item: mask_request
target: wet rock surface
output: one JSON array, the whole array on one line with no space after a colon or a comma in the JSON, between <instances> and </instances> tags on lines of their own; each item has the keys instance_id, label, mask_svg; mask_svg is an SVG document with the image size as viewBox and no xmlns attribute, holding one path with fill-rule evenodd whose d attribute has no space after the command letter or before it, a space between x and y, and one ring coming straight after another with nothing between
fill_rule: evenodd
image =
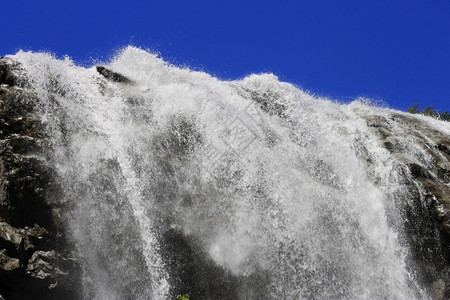
<instances>
[{"instance_id":1,"label":"wet rock surface","mask_svg":"<svg viewBox=\"0 0 450 300\"><path fill-rule=\"evenodd\" d=\"M64 206L61 202L61 193L47 153L48 142L45 131L45 126L38 117L39 100L33 92L25 87L13 73L21 67L8 59L3 57L0 61L0 295L0 299L77 299L78 266L68 246L63 222L60 215L56 214Z\"/></svg>"},{"instance_id":2,"label":"wet rock surface","mask_svg":"<svg viewBox=\"0 0 450 300\"><path fill-rule=\"evenodd\" d=\"M402 170L401 186L406 192L402 200L405 238L411 246L410 258L419 272L415 275L428 290L433 299L450 299L450 293L450 175L450 136L446 135L415 116L395 113L389 118L381 116L370 116L366 117L367 124L377 135L382 146L389 151L393 160Z\"/></svg>"},{"instance_id":3,"label":"wet rock surface","mask_svg":"<svg viewBox=\"0 0 450 300\"><path fill-rule=\"evenodd\" d=\"M114 82L126 83L129 84L133 83L133 81L121 74L110 70L102 66L97 66L96 68L99 73L107 79Z\"/></svg>"}]
</instances>

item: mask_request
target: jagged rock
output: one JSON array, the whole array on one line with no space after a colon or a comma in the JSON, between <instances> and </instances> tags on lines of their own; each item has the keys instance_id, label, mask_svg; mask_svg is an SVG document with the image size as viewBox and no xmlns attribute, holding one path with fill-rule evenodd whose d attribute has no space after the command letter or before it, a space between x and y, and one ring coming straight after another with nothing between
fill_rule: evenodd
<instances>
[{"instance_id":1,"label":"jagged rock","mask_svg":"<svg viewBox=\"0 0 450 300\"><path fill-rule=\"evenodd\" d=\"M56 255L55 251L36 251L31 258L28 263L26 270L26 274L34 278L41 279L45 279L49 277L53 277L57 271L54 265L56 260Z\"/></svg>"},{"instance_id":2,"label":"jagged rock","mask_svg":"<svg viewBox=\"0 0 450 300\"><path fill-rule=\"evenodd\" d=\"M97 71L103 76L108 79L114 82L126 83L129 84L134 82L123 75L119 73L112 71L102 66L96 66Z\"/></svg>"},{"instance_id":3,"label":"jagged rock","mask_svg":"<svg viewBox=\"0 0 450 300\"><path fill-rule=\"evenodd\" d=\"M10 243L16 247L17 247L21 244L23 237L22 233L21 235L19 231L19 230L15 228L4 222L0 222L0 247L5 242L6 242Z\"/></svg>"},{"instance_id":4,"label":"jagged rock","mask_svg":"<svg viewBox=\"0 0 450 300\"><path fill-rule=\"evenodd\" d=\"M4 271L9 272L14 271L20 268L20 263L19 259L10 257L7 255L6 254L6 250L1 250L0 253L0 273L1 271L6 272Z\"/></svg>"},{"instance_id":5,"label":"jagged rock","mask_svg":"<svg viewBox=\"0 0 450 300\"><path fill-rule=\"evenodd\" d=\"M287 108L284 104L279 101L280 97L278 94L271 90L269 90L262 92L258 90L245 89L245 92L249 93L251 99L259 105L261 109L271 115L277 115L281 117L285 116Z\"/></svg>"},{"instance_id":6,"label":"jagged rock","mask_svg":"<svg viewBox=\"0 0 450 300\"><path fill-rule=\"evenodd\" d=\"M9 64L10 64L10 61L5 59L2 57L0 61L0 84L6 84L10 86L16 85L15 84L15 77L11 71Z\"/></svg>"},{"instance_id":7,"label":"jagged rock","mask_svg":"<svg viewBox=\"0 0 450 300\"><path fill-rule=\"evenodd\" d=\"M33 228L25 227L24 231L25 233L24 241L24 245L23 246L25 251L32 251L35 249L43 249L47 248L45 243L48 243L47 239L49 234L47 230L46 229L41 227L37 224L35 224Z\"/></svg>"},{"instance_id":8,"label":"jagged rock","mask_svg":"<svg viewBox=\"0 0 450 300\"><path fill-rule=\"evenodd\" d=\"M428 288L434 299L448 299L450 295L450 283L447 266L450 265L450 168L450 156L448 152L450 141L450 137L440 132L418 118L401 114L393 114L391 119L380 116L366 116L367 125L378 135L381 145L390 152L392 156L404 170L404 185L409 191L411 197L410 206L406 205L405 222L406 237L411 245L412 260L416 261L421 271L418 276L424 286ZM416 147L421 150L413 153L424 153L419 156L413 156L410 147ZM405 136L409 137L408 142L404 141Z\"/></svg>"},{"instance_id":9,"label":"jagged rock","mask_svg":"<svg viewBox=\"0 0 450 300\"><path fill-rule=\"evenodd\" d=\"M387 119L382 116L375 115L371 116L367 116L366 119L367 125L370 127L380 128L388 126L387 125Z\"/></svg>"},{"instance_id":10,"label":"jagged rock","mask_svg":"<svg viewBox=\"0 0 450 300\"><path fill-rule=\"evenodd\" d=\"M15 73L21 66L4 57L0 62L0 294L9 299L76 299L80 270L77 261L72 258L65 235L64 222L61 211L61 192L48 156L48 141L45 125L39 117L39 98L24 84L20 86Z\"/></svg>"}]
</instances>

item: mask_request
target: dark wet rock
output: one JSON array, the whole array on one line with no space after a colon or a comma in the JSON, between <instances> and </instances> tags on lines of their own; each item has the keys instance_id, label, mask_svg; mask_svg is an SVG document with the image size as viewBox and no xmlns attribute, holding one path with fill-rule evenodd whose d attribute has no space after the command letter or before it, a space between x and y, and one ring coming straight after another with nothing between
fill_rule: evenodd
<instances>
[{"instance_id":1,"label":"dark wet rock","mask_svg":"<svg viewBox=\"0 0 450 300\"><path fill-rule=\"evenodd\" d=\"M420 164L413 163L409 163L411 164L407 164L412 176L415 178L431 178L431 176L429 172L422 166L418 165Z\"/></svg>"},{"instance_id":2,"label":"dark wet rock","mask_svg":"<svg viewBox=\"0 0 450 300\"><path fill-rule=\"evenodd\" d=\"M1 250L0 253L0 272L12 272L19 269L20 267L20 263L19 259L10 257L6 254L6 250Z\"/></svg>"},{"instance_id":3,"label":"dark wet rock","mask_svg":"<svg viewBox=\"0 0 450 300\"><path fill-rule=\"evenodd\" d=\"M51 219L51 208L47 203L47 188L53 184L50 180L51 171L48 166L38 159L33 157L25 157L13 154L8 156L7 154L0 158L0 164L3 164L5 171L3 175L8 179L4 183L4 197L0 198L0 217L15 227L33 226L37 223L53 232L58 229L54 225Z\"/></svg>"},{"instance_id":4,"label":"dark wet rock","mask_svg":"<svg viewBox=\"0 0 450 300\"><path fill-rule=\"evenodd\" d=\"M326 164L323 160L319 160L315 162L314 163L314 164L308 168L307 169L307 170L311 176L312 176L317 180L326 185L336 189L340 189L343 185L339 182L339 178L337 175L330 166Z\"/></svg>"},{"instance_id":5,"label":"dark wet rock","mask_svg":"<svg viewBox=\"0 0 450 300\"><path fill-rule=\"evenodd\" d=\"M56 251L35 251L29 261L26 270L27 275L34 278L43 280L44 279L52 277L56 277L56 274L60 271L55 267L56 257Z\"/></svg>"},{"instance_id":6,"label":"dark wet rock","mask_svg":"<svg viewBox=\"0 0 450 300\"><path fill-rule=\"evenodd\" d=\"M121 190L116 188L115 182L121 182L125 179L121 172L118 161L114 159L108 159L102 161L98 169L89 176L89 183L81 183L87 194L76 200L77 204L76 209L80 210L79 215L83 218L89 196L93 195L97 201L89 204L89 215L85 217L83 224L78 225L77 229L85 238L78 242L77 253L80 260L91 261L93 257L99 261L98 265L83 264L83 277L88 278L83 284L83 299L96 299L96 286L100 285L109 287L108 293L115 295L119 299L127 299L135 295L144 295L149 286L150 276L140 243L139 225L133 215L132 207L129 202L125 201L126 197ZM90 217L93 213L99 217ZM140 274L137 276L130 276L130 274Z\"/></svg>"},{"instance_id":7,"label":"dark wet rock","mask_svg":"<svg viewBox=\"0 0 450 300\"><path fill-rule=\"evenodd\" d=\"M286 114L287 107L280 101L280 97L277 93L272 90L267 90L262 92L256 89L255 90L245 89L245 93L244 96L247 97L256 102L259 107L265 112L271 115L276 115L283 118Z\"/></svg>"},{"instance_id":8,"label":"dark wet rock","mask_svg":"<svg viewBox=\"0 0 450 300\"><path fill-rule=\"evenodd\" d=\"M37 224L35 224L34 227L30 228L31 227L25 227L25 229L21 231L24 232L23 245L24 250L29 253L35 250L36 249L50 249L50 247L48 247L48 243L49 233L45 228L41 227Z\"/></svg>"},{"instance_id":9,"label":"dark wet rock","mask_svg":"<svg viewBox=\"0 0 450 300\"><path fill-rule=\"evenodd\" d=\"M172 271L171 286L171 298L175 299L178 294L182 294L188 292L192 298L203 299L238 299L241 295L238 294L239 286L239 278L233 275L228 271L218 266L208 258L199 245L176 229L170 229L164 233L162 247L165 262Z\"/></svg>"},{"instance_id":10,"label":"dark wet rock","mask_svg":"<svg viewBox=\"0 0 450 300\"><path fill-rule=\"evenodd\" d=\"M450 147L448 145L442 144L437 144L436 147L438 150L446 154L446 155L450 156Z\"/></svg>"},{"instance_id":11,"label":"dark wet rock","mask_svg":"<svg viewBox=\"0 0 450 300\"><path fill-rule=\"evenodd\" d=\"M434 128L427 123L414 116L394 113L390 119L380 116L365 116L367 124L378 135L381 145L390 152L392 157L403 171L402 184L406 195L398 195L399 200L394 199L394 201L402 201L404 224L405 238L410 245L410 259L416 267L418 271L417 277L435 299L450 299L450 280L449 276L450 254L450 137Z\"/></svg>"},{"instance_id":12,"label":"dark wet rock","mask_svg":"<svg viewBox=\"0 0 450 300\"><path fill-rule=\"evenodd\" d=\"M15 77L12 71L11 72L10 64L12 63L9 59L5 59L4 57L0 58L0 85L5 84L11 86L15 85Z\"/></svg>"},{"instance_id":13,"label":"dark wet rock","mask_svg":"<svg viewBox=\"0 0 450 300\"><path fill-rule=\"evenodd\" d=\"M8 243L13 245L18 248L22 241L23 237L23 236L19 231L19 230L15 228L4 222L0 222L0 246L5 243Z\"/></svg>"},{"instance_id":14,"label":"dark wet rock","mask_svg":"<svg viewBox=\"0 0 450 300\"><path fill-rule=\"evenodd\" d=\"M229 270L218 265L211 259L202 246L201 242L190 236L183 233L176 228L171 228L164 231L161 238L161 248L164 262L171 271L170 285L171 287L169 299L175 299L177 295L187 293L194 299L240 299L250 291L242 287L253 286L251 299L267 299L267 294L273 291L267 289L268 281L263 271L257 274L245 275L238 275L234 274Z\"/></svg>"},{"instance_id":15,"label":"dark wet rock","mask_svg":"<svg viewBox=\"0 0 450 300\"><path fill-rule=\"evenodd\" d=\"M61 200L61 192L48 152L49 143L45 125L39 118L39 99L32 90L28 89L15 74L20 70L20 66L8 59L4 58L0 60L0 294L7 299L76 299L78 294L80 273L76 260L71 259L72 255L65 233L63 217L60 212L65 205Z\"/></svg>"},{"instance_id":16,"label":"dark wet rock","mask_svg":"<svg viewBox=\"0 0 450 300\"><path fill-rule=\"evenodd\" d=\"M102 66L96 66L97 71L103 76L109 80L114 81L112 82L117 82L130 84L134 82L133 81L121 74L110 70Z\"/></svg>"},{"instance_id":17,"label":"dark wet rock","mask_svg":"<svg viewBox=\"0 0 450 300\"><path fill-rule=\"evenodd\" d=\"M163 135L159 136L155 138L155 144L158 150L157 150L163 157L166 160L177 158L185 158L201 145L202 141L202 136L194 121L182 116L173 116L167 126L167 132Z\"/></svg>"}]
</instances>

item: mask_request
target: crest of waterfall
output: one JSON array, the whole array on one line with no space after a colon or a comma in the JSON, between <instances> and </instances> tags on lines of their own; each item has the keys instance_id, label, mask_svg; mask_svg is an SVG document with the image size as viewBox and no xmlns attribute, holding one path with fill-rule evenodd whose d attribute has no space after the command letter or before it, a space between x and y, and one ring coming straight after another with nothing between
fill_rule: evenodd
<instances>
[{"instance_id":1,"label":"crest of waterfall","mask_svg":"<svg viewBox=\"0 0 450 300\"><path fill-rule=\"evenodd\" d=\"M126 83L107 79L94 68L77 67L69 58L58 60L48 54L20 52L13 56L23 69L23 74L41 99L38 109L50 137L51 159L56 166L70 214L67 228L82 262L84 296L89 299L169 299L178 294L202 291L201 297L244 298L247 293L259 299L278 299L296 294L308 299L405 299L428 298L416 280L414 268L409 265L409 249L404 237L401 199L410 197L402 189L400 172L388 151L379 145L365 118L372 115L389 116L391 110L372 107L359 100L346 105L315 97L288 83L281 82L272 74L252 75L240 80L222 81L207 74L173 66L151 53L128 46L105 67L124 76ZM450 127L438 122L432 126L440 126L449 133Z\"/></svg>"}]
</instances>

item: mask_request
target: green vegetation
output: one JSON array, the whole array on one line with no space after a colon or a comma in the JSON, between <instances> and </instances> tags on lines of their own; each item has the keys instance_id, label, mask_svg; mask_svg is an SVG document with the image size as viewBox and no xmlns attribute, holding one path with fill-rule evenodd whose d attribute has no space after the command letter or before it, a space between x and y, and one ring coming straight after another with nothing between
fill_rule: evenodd
<instances>
[{"instance_id":1,"label":"green vegetation","mask_svg":"<svg viewBox=\"0 0 450 300\"><path fill-rule=\"evenodd\" d=\"M187 294L180 295L182 294L178 295L177 295L176 299L179 300L189 300L190 298L189 294L185 293Z\"/></svg>"},{"instance_id":2,"label":"green vegetation","mask_svg":"<svg viewBox=\"0 0 450 300\"><path fill-rule=\"evenodd\" d=\"M293 300L297 300L300 295L300 294L302 290L299 291L294 295Z\"/></svg>"},{"instance_id":3,"label":"green vegetation","mask_svg":"<svg viewBox=\"0 0 450 300\"><path fill-rule=\"evenodd\" d=\"M440 113L434 108L434 105L427 106L425 109L421 110L420 108L420 104L413 104L408 108L408 112L414 114L421 114L426 116L430 116L440 120L446 121L450 121L450 113L447 111Z\"/></svg>"}]
</instances>

